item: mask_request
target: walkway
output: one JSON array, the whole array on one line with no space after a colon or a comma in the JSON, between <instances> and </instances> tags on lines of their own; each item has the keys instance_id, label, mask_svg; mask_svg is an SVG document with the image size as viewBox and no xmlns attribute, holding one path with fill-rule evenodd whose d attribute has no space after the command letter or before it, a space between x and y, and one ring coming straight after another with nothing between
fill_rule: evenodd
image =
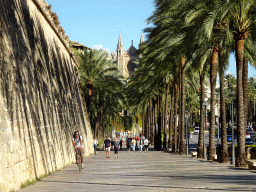
<instances>
[{"instance_id":1,"label":"walkway","mask_svg":"<svg viewBox=\"0 0 256 192\"><path fill-rule=\"evenodd\" d=\"M104 151L98 151L97 155L86 158L85 167L80 174L78 168L75 164L69 166L26 188L19 190L20 192L49 191L61 192L64 191L86 191L90 192L95 191L153 191L192 192L199 191L203 192L208 191L214 192L215 191L256 191L256 171L232 167L228 164L221 164L191 157L185 155L183 156L152 150L147 153L132 152L128 153L125 151L120 151L119 158L114 158L113 150L109 159L106 159Z\"/></svg>"}]
</instances>

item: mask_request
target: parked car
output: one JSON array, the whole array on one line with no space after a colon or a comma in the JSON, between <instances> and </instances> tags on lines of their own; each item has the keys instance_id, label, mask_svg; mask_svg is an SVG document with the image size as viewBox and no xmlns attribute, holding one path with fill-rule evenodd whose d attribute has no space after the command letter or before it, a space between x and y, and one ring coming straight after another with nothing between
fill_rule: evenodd
<instances>
[{"instance_id":1,"label":"parked car","mask_svg":"<svg viewBox=\"0 0 256 192\"><path fill-rule=\"evenodd\" d=\"M246 138L245 140L245 144L248 145L254 144L254 142L252 138Z\"/></svg>"},{"instance_id":2,"label":"parked car","mask_svg":"<svg viewBox=\"0 0 256 192\"><path fill-rule=\"evenodd\" d=\"M251 126L247 126L246 131L246 132L251 131L253 131L253 128Z\"/></svg>"},{"instance_id":3,"label":"parked car","mask_svg":"<svg viewBox=\"0 0 256 192\"><path fill-rule=\"evenodd\" d=\"M227 140L228 142L232 142L232 135L228 134L227 136ZM238 139L237 138L237 135L235 135L234 140Z\"/></svg>"},{"instance_id":4,"label":"parked car","mask_svg":"<svg viewBox=\"0 0 256 192\"><path fill-rule=\"evenodd\" d=\"M250 134L247 133L245 138L250 138Z\"/></svg>"},{"instance_id":5,"label":"parked car","mask_svg":"<svg viewBox=\"0 0 256 192\"><path fill-rule=\"evenodd\" d=\"M227 135L227 140L228 142L232 142L232 135Z\"/></svg>"},{"instance_id":6,"label":"parked car","mask_svg":"<svg viewBox=\"0 0 256 192\"><path fill-rule=\"evenodd\" d=\"M195 127L194 130L194 134L199 134L199 127Z\"/></svg>"}]
</instances>

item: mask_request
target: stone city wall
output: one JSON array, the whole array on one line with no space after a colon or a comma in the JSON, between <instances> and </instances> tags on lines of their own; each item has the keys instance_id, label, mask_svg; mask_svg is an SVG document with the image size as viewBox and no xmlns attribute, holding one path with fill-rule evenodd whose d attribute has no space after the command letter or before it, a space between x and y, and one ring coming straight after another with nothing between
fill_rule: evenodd
<instances>
[{"instance_id":1,"label":"stone city wall","mask_svg":"<svg viewBox=\"0 0 256 192\"><path fill-rule=\"evenodd\" d=\"M43 175L54 171L74 162L75 158L72 143L72 135L75 130L79 130L84 139L85 156L93 153L91 128L80 95L79 79L77 69L78 64L74 57L74 53L69 46L69 40L65 35L63 30L57 22L53 20L53 15L48 4L43 0L1 0L0 3L0 160L0 192L19 189L20 185L28 180L33 180Z\"/></svg>"}]
</instances>

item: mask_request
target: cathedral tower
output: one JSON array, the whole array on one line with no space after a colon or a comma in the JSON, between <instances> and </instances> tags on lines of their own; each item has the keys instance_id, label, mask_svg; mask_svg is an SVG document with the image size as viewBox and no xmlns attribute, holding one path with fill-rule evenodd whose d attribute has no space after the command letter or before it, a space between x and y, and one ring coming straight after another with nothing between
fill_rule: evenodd
<instances>
[{"instance_id":1,"label":"cathedral tower","mask_svg":"<svg viewBox=\"0 0 256 192\"><path fill-rule=\"evenodd\" d=\"M124 66L124 46L122 42L121 34L119 34L119 37L117 47L117 59L118 67L122 74L123 74Z\"/></svg>"}]
</instances>

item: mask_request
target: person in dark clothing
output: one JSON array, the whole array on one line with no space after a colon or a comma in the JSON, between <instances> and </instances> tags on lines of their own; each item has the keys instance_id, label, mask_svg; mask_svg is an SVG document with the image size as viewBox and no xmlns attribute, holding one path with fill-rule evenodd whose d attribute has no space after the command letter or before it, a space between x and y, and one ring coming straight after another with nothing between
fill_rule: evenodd
<instances>
[{"instance_id":1,"label":"person in dark clothing","mask_svg":"<svg viewBox=\"0 0 256 192\"><path fill-rule=\"evenodd\" d=\"M120 140L120 150L122 150L122 137Z\"/></svg>"},{"instance_id":2,"label":"person in dark clothing","mask_svg":"<svg viewBox=\"0 0 256 192\"><path fill-rule=\"evenodd\" d=\"M118 138L115 138L114 143L114 153L115 159L117 157L118 159L118 151L120 142L116 139Z\"/></svg>"},{"instance_id":3,"label":"person in dark clothing","mask_svg":"<svg viewBox=\"0 0 256 192\"><path fill-rule=\"evenodd\" d=\"M130 152L131 142L131 141L128 137L127 142L127 152Z\"/></svg>"},{"instance_id":4,"label":"person in dark clothing","mask_svg":"<svg viewBox=\"0 0 256 192\"><path fill-rule=\"evenodd\" d=\"M104 141L104 150L106 150L106 158L109 158L111 143L111 142L108 136L107 136L105 140Z\"/></svg>"}]
</instances>

